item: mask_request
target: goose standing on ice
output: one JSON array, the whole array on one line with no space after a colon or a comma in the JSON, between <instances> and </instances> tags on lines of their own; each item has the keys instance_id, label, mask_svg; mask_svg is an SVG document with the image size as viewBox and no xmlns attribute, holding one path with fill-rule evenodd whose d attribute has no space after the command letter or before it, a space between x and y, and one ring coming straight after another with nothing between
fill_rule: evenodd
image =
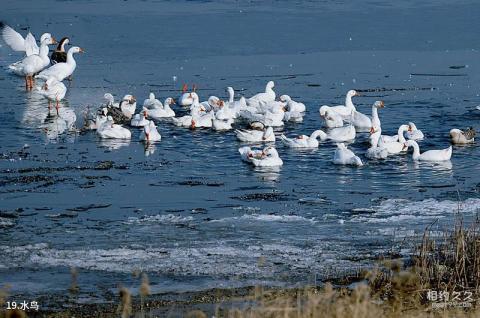
<instances>
[{"instance_id":1,"label":"goose standing on ice","mask_svg":"<svg viewBox=\"0 0 480 318\"><path fill-rule=\"evenodd\" d=\"M474 143L476 134L476 132L474 128L471 127L466 130L463 131L459 129L451 129L450 132L451 142L454 144L467 144Z\"/></svg>"},{"instance_id":2,"label":"goose standing on ice","mask_svg":"<svg viewBox=\"0 0 480 318\"><path fill-rule=\"evenodd\" d=\"M84 51L81 47L74 46L69 49L67 55L66 62L62 63L58 63L39 73L36 78L46 79L45 80L49 77L55 77L58 81L62 81L72 75L76 68L76 62L72 54L80 53L84 53Z\"/></svg>"},{"instance_id":3,"label":"goose standing on ice","mask_svg":"<svg viewBox=\"0 0 480 318\"><path fill-rule=\"evenodd\" d=\"M3 22L0 21L0 32L6 44L14 51L21 52L25 52L26 57L34 54L39 55L40 51L35 38L30 31L25 38L20 34L12 28ZM43 33L40 39L40 44L46 39L51 37L51 33Z\"/></svg>"},{"instance_id":4,"label":"goose standing on ice","mask_svg":"<svg viewBox=\"0 0 480 318\"><path fill-rule=\"evenodd\" d=\"M67 61L67 53L65 50L65 45L69 44L69 38L67 37L63 37L59 42L55 51L51 54L50 58L51 62L52 65L58 63L66 63Z\"/></svg>"},{"instance_id":5,"label":"goose standing on ice","mask_svg":"<svg viewBox=\"0 0 480 318\"><path fill-rule=\"evenodd\" d=\"M20 76L25 76L25 81L26 89L29 90L33 89L34 81L33 76L38 72L42 70L50 64L50 60L48 56L49 48L48 50L48 45L55 44L56 42L54 38L47 34L41 43L40 49L38 54L32 54L27 56L20 61L12 64L9 67L14 73Z\"/></svg>"},{"instance_id":6,"label":"goose standing on ice","mask_svg":"<svg viewBox=\"0 0 480 318\"><path fill-rule=\"evenodd\" d=\"M363 164L360 158L354 154L351 150L346 147L344 143L338 143L334 154L333 163L339 165L344 165L363 166Z\"/></svg>"},{"instance_id":7,"label":"goose standing on ice","mask_svg":"<svg viewBox=\"0 0 480 318\"><path fill-rule=\"evenodd\" d=\"M424 161L447 161L451 159L452 153L452 146L445 149L439 150L430 150L420 153L419 144L413 140L409 140L404 143L404 148L408 150L408 147L413 147L414 151L412 156L413 160Z\"/></svg>"},{"instance_id":8,"label":"goose standing on ice","mask_svg":"<svg viewBox=\"0 0 480 318\"><path fill-rule=\"evenodd\" d=\"M57 112L58 116L59 102L65 97L67 90L66 86L63 83L58 81L54 77L49 77L42 87L37 90L42 96L48 100L48 106L51 110L51 103L55 101L55 105Z\"/></svg>"}]
</instances>

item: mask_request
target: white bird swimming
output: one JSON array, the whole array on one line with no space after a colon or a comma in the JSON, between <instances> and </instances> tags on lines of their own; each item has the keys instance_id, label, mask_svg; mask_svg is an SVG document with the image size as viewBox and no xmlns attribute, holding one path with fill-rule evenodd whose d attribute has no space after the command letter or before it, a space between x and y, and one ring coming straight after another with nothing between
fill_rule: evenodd
<instances>
[{"instance_id":1,"label":"white bird swimming","mask_svg":"<svg viewBox=\"0 0 480 318\"><path fill-rule=\"evenodd\" d=\"M275 85L273 81L269 81L266 85L265 92L259 93L247 99L247 104L253 106L257 106L261 102L266 102L264 103L275 101L276 95L274 91L273 92L273 88Z\"/></svg>"},{"instance_id":2,"label":"white bird swimming","mask_svg":"<svg viewBox=\"0 0 480 318\"><path fill-rule=\"evenodd\" d=\"M189 106L193 104L193 99L195 96L198 100L199 98L199 97L196 92L196 85L193 85L193 91L191 92L187 92L188 88L189 87L185 84L184 84L182 89L182 93L180 96L178 100L179 105L184 106Z\"/></svg>"},{"instance_id":3,"label":"white bird swimming","mask_svg":"<svg viewBox=\"0 0 480 318\"><path fill-rule=\"evenodd\" d=\"M48 45L55 44L56 40L48 34L41 43L40 49L38 54L32 54L17 62L9 65L9 69L13 71L17 75L25 77L25 85L27 90L33 89L34 81L34 75L42 70L50 64L50 59L48 55L49 51Z\"/></svg>"},{"instance_id":4,"label":"white bird swimming","mask_svg":"<svg viewBox=\"0 0 480 318\"><path fill-rule=\"evenodd\" d=\"M119 107L123 114L128 118L132 118L133 114L135 113L136 107L136 100L134 96L129 94L128 94L123 97L123 98L119 105ZM58 65L57 63L55 66Z\"/></svg>"},{"instance_id":5,"label":"white bird swimming","mask_svg":"<svg viewBox=\"0 0 480 318\"><path fill-rule=\"evenodd\" d=\"M159 141L161 140L161 136L157 129L156 125L153 121L149 120L147 124L143 126L143 130L140 135L140 141L144 141L148 143Z\"/></svg>"},{"instance_id":6,"label":"white bird swimming","mask_svg":"<svg viewBox=\"0 0 480 318\"><path fill-rule=\"evenodd\" d=\"M371 121L372 127L379 128L381 129L381 123L380 119L378 115L378 109L386 107L383 101L375 101L375 102L372 106L372 117Z\"/></svg>"},{"instance_id":7,"label":"white bird swimming","mask_svg":"<svg viewBox=\"0 0 480 318\"><path fill-rule=\"evenodd\" d=\"M454 144L467 144L474 143L475 139L476 131L471 127L464 131L463 131L459 129L451 129L450 132L451 142Z\"/></svg>"},{"instance_id":8,"label":"white bird swimming","mask_svg":"<svg viewBox=\"0 0 480 318\"><path fill-rule=\"evenodd\" d=\"M389 154L387 149L383 147L378 146L379 141L381 134L381 127L379 126L375 126L375 125L371 128L370 135L370 141L371 147L367 149L365 156L370 159L383 159L387 158L388 154Z\"/></svg>"},{"instance_id":9,"label":"white bird swimming","mask_svg":"<svg viewBox=\"0 0 480 318\"><path fill-rule=\"evenodd\" d=\"M37 88L39 93L48 100L49 109L51 109L51 103L55 101L57 112L58 113L59 106L59 102L65 97L67 90L66 86L61 82L52 77L47 80L41 88Z\"/></svg>"},{"instance_id":10,"label":"white bird swimming","mask_svg":"<svg viewBox=\"0 0 480 318\"><path fill-rule=\"evenodd\" d=\"M106 122L102 124L98 129L97 127L97 132L102 139L131 139L131 132L127 129L121 126L122 125L115 124L112 117L108 116Z\"/></svg>"},{"instance_id":11,"label":"white bird swimming","mask_svg":"<svg viewBox=\"0 0 480 318\"><path fill-rule=\"evenodd\" d=\"M55 77L58 81L62 81L67 78L71 76L76 68L76 62L72 54L80 53L84 53L84 51L81 47L74 46L69 49L67 53L67 59L65 63L58 63L51 66L34 77L47 80L50 77Z\"/></svg>"},{"instance_id":12,"label":"white bird swimming","mask_svg":"<svg viewBox=\"0 0 480 318\"><path fill-rule=\"evenodd\" d=\"M280 99L280 101L285 103L286 111L289 112L298 112L302 113L306 111L306 107L304 103L293 101L289 95L281 95L279 99Z\"/></svg>"},{"instance_id":13,"label":"white bird swimming","mask_svg":"<svg viewBox=\"0 0 480 318\"><path fill-rule=\"evenodd\" d=\"M335 128L329 130L325 133L324 131L320 130L319 136L322 141L327 140L331 140L335 142L344 142L354 140L356 136L356 131L354 126L350 125L347 126Z\"/></svg>"},{"instance_id":14,"label":"white bird swimming","mask_svg":"<svg viewBox=\"0 0 480 318\"><path fill-rule=\"evenodd\" d=\"M190 129L201 128L209 128L213 127L213 121L215 118L214 113L215 112L211 111L204 114L194 114L192 117L191 122Z\"/></svg>"},{"instance_id":15,"label":"white bird swimming","mask_svg":"<svg viewBox=\"0 0 480 318\"><path fill-rule=\"evenodd\" d=\"M225 131L233 129L232 124L235 121L232 119L219 119L215 117L211 119L213 120L212 121L213 129L216 131Z\"/></svg>"},{"instance_id":16,"label":"white bird swimming","mask_svg":"<svg viewBox=\"0 0 480 318\"><path fill-rule=\"evenodd\" d=\"M383 148L385 148L388 150L389 154L397 154L405 150L404 146L403 146L406 140L404 136L404 132L408 130L410 126L406 125L401 125L398 129L397 135L395 136L398 136L398 141L390 141L397 138L394 137L382 135L380 138L378 145Z\"/></svg>"},{"instance_id":17,"label":"white bird swimming","mask_svg":"<svg viewBox=\"0 0 480 318\"><path fill-rule=\"evenodd\" d=\"M283 161L279 156L277 150L271 146L267 146L261 151L253 150L249 147L243 147L238 150L243 160L252 164L257 167L266 167L283 166Z\"/></svg>"},{"instance_id":18,"label":"white bird swimming","mask_svg":"<svg viewBox=\"0 0 480 318\"><path fill-rule=\"evenodd\" d=\"M240 141L245 142L275 142L275 135L272 127L270 125L269 127L265 129L265 125L261 124L264 128L249 130L243 129L239 129L235 130L236 136Z\"/></svg>"},{"instance_id":19,"label":"white bird swimming","mask_svg":"<svg viewBox=\"0 0 480 318\"><path fill-rule=\"evenodd\" d=\"M150 91L149 98L144 100L143 107L149 109L162 107L163 109L163 104L157 99L156 98L154 93Z\"/></svg>"},{"instance_id":20,"label":"white bird swimming","mask_svg":"<svg viewBox=\"0 0 480 318\"><path fill-rule=\"evenodd\" d=\"M344 120L348 120L356 109L352 101L352 97L360 95L354 90L351 90L347 92L347 93L345 101L345 105L331 106L330 105L330 109L331 109L341 116Z\"/></svg>"},{"instance_id":21,"label":"white bird swimming","mask_svg":"<svg viewBox=\"0 0 480 318\"><path fill-rule=\"evenodd\" d=\"M175 113L171 107L169 106L175 104L175 102L173 98L169 97L164 101L163 106L160 102L160 104L156 103L149 109L148 114L150 118L157 119L164 118L175 117Z\"/></svg>"},{"instance_id":22,"label":"white bird swimming","mask_svg":"<svg viewBox=\"0 0 480 318\"><path fill-rule=\"evenodd\" d=\"M424 139L424 135L422 131L418 129L417 129L416 125L412 122L409 122L409 128L407 132L405 134L407 139L412 140L422 140Z\"/></svg>"},{"instance_id":23,"label":"white bird swimming","mask_svg":"<svg viewBox=\"0 0 480 318\"><path fill-rule=\"evenodd\" d=\"M318 138L319 138L322 133L324 133L324 132L320 130L315 130L310 136L304 135L300 135L295 138L287 138L283 133L280 137L283 143L289 147L294 148L318 148L319 144Z\"/></svg>"},{"instance_id":24,"label":"white bird swimming","mask_svg":"<svg viewBox=\"0 0 480 318\"><path fill-rule=\"evenodd\" d=\"M337 147L334 154L333 163L339 165L344 165L363 166L363 164L360 158L354 154L351 150L346 147L344 143L337 143Z\"/></svg>"},{"instance_id":25,"label":"white bird swimming","mask_svg":"<svg viewBox=\"0 0 480 318\"><path fill-rule=\"evenodd\" d=\"M148 117L149 113L147 108L143 108L142 112L138 114L135 114L131 120L130 125L134 127L143 127L149 124L150 120L149 122Z\"/></svg>"},{"instance_id":26,"label":"white bird swimming","mask_svg":"<svg viewBox=\"0 0 480 318\"><path fill-rule=\"evenodd\" d=\"M408 150L408 147L413 147L414 151L412 156L413 160L424 161L447 161L451 159L452 153L452 146L449 146L448 148L440 150L430 150L420 153L419 144L413 140L409 140L404 143L404 148Z\"/></svg>"},{"instance_id":27,"label":"white bird swimming","mask_svg":"<svg viewBox=\"0 0 480 318\"><path fill-rule=\"evenodd\" d=\"M5 23L0 21L0 31L5 42L13 51L21 52L25 52L26 57L34 54L39 55L40 51L35 38L30 31L25 38L19 33ZM43 42L47 38L51 37L51 33L43 33L40 39L40 43Z\"/></svg>"},{"instance_id":28,"label":"white bird swimming","mask_svg":"<svg viewBox=\"0 0 480 318\"><path fill-rule=\"evenodd\" d=\"M344 124L342 116L340 115L330 108L330 106L325 105L320 107L319 111L320 115L324 120L325 127L330 128L334 128L343 127Z\"/></svg>"}]
</instances>

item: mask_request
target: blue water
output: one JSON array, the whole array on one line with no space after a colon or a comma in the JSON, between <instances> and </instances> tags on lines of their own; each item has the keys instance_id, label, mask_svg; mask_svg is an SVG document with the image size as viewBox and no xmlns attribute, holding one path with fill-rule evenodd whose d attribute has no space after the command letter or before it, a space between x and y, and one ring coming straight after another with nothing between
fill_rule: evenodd
<instances>
[{"instance_id":1,"label":"blue water","mask_svg":"<svg viewBox=\"0 0 480 318\"><path fill-rule=\"evenodd\" d=\"M45 101L23 90L23 80L5 72L7 65L21 58L5 47L0 47L0 64L5 70L0 73L0 142L0 241L0 284L11 284L11 294L62 295L70 284L70 267L78 268L80 292L103 299L119 285L138 286L134 271L147 271L154 292L176 292L260 284L275 285L302 285L372 265L376 257L390 250L406 255L413 247L401 243L404 237L417 235L434 222L436 231L450 227L458 210L468 219L479 210L479 146L454 147L451 163L439 164L414 163L409 155L394 156L383 162L368 161L363 155L367 148L367 134L360 134L350 147L367 163L363 168L337 167L331 163L335 146L325 142L315 151L294 151L277 142L277 149L285 164L279 170L257 171L241 161L237 149L241 146L232 132L192 131L175 127L165 120L158 124L163 140L148 150L137 141L140 131L134 128L131 142L101 141L94 132L65 131L49 116ZM161 99L178 96L183 83L197 84L202 101L214 94L226 99L225 87L230 86L246 97L263 90L266 82L274 79L277 95L286 94L308 105L303 124L287 124L278 134L309 134L320 127L319 105L343 103L345 92L353 88L367 91L354 100L358 110L369 115L373 101L383 99L387 108L380 110L383 132L394 135L399 125L412 121L427 135L420 149L448 148L450 128L479 127L480 75L477 27L480 5L474 1L412 1L391 5L389 1L358 1L348 4L335 1L313 2L306 1L212 2L125 1L121 6L112 1L48 1L40 3L8 2L2 5L3 19L17 29L28 26L36 35L48 30L57 38L67 35L87 52L77 57L77 68L62 109L77 114L77 128L82 126L82 113L101 104L103 93L112 92L117 98L133 93L141 104L151 90ZM114 162L109 170L95 169L104 161Z\"/></svg>"}]
</instances>

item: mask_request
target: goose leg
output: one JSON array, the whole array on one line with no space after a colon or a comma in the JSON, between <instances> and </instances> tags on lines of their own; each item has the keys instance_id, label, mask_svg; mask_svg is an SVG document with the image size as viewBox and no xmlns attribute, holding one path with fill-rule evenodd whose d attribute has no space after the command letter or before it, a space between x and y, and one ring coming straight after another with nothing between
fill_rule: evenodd
<instances>
[{"instance_id":1,"label":"goose leg","mask_svg":"<svg viewBox=\"0 0 480 318\"><path fill-rule=\"evenodd\" d=\"M51 109L51 101L52 100L48 99L48 104L49 112Z\"/></svg>"},{"instance_id":2,"label":"goose leg","mask_svg":"<svg viewBox=\"0 0 480 318\"><path fill-rule=\"evenodd\" d=\"M57 97L56 102L56 110L58 116L59 114L59 101Z\"/></svg>"},{"instance_id":3,"label":"goose leg","mask_svg":"<svg viewBox=\"0 0 480 318\"><path fill-rule=\"evenodd\" d=\"M25 78L25 88L28 92L29 87L28 80L28 75L26 75Z\"/></svg>"}]
</instances>

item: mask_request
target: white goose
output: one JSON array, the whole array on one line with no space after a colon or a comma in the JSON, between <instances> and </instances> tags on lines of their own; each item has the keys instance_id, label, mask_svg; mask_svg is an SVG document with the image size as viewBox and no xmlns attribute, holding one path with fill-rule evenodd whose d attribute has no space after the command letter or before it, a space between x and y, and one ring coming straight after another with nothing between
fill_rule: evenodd
<instances>
[{"instance_id":1,"label":"white goose","mask_svg":"<svg viewBox=\"0 0 480 318\"><path fill-rule=\"evenodd\" d=\"M140 135L139 139L141 140L139 141L144 141L148 143L159 141L161 140L161 136L157 129L157 128L154 122L150 120L144 127L143 125L143 130Z\"/></svg>"},{"instance_id":2,"label":"white goose","mask_svg":"<svg viewBox=\"0 0 480 318\"><path fill-rule=\"evenodd\" d=\"M326 140L330 140L336 142L344 142L354 140L356 136L356 131L354 126L350 125L342 127L340 127L331 129L326 133L321 130L320 129L321 133L319 133L320 138L322 141Z\"/></svg>"},{"instance_id":3,"label":"white goose","mask_svg":"<svg viewBox=\"0 0 480 318\"><path fill-rule=\"evenodd\" d=\"M363 166L363 164L360 158L354 154L351 150L346 147L344 143L337 143L337 147L334 154L333 163L339 165L344 165Z\"/></svg>"},{"instance_id":4,"label":"white goose","mask_svg":"<svg viewBox=\"0 0 480 318\"><path fill-rule=\"evenodd\" d=\"M239 149L240 155L241 153L242 160L246 161L252 164L257 167L268 167L283 166L283 161L279 156L277 150L271 146L266 147L260 152L250 149L250 147L243 147Z\"/></svg>"},{"instance_id":5,"label":"white goose","mask_svg":"<svg viewBox=\"0 0 480 318\"><path fill-rule=\"evenodd\" d=\"M212 120L213 129L216 131L225 131L233 129L232 125L234 121L233 119L219 119L215 117Z\"/></svg>"},{"instance_id":6,"label":"white goose","mask_svg":"<svg viewBox=\"0 0 480 318\"><path fill-rule=\"evenodd\" d=\"M119 107L123 114L128 118L132 118L133 114L135 113L136 107L136 100L134 96L129 94L128 94L123 97L123 98L119 105ZM59 63L54 66L61 64Z\"/></svg>"},{"instance_id":7,"label":"white goose","mask_svg":"<svg viewBox=\"0 0 480 318\"><path fill-rule=\"evenodd\" d=\"M50 59L48 55L49 51L48 45L55 44L56 42L54 38L49 35L47 35L41 43L40 49L38 54L32 54L17 62L10 65L9 68L11 70L16 74L20 76L25 76L25 81L26 89L29 90L33 89L34 82L33 75L42 70L50 64Z\"/></svg>"},{"instance_id":8,"label":"white goose","mask_svg":"<svg viewBox=\"0 0 480 318\"><path fill-rule=\"evenodd\" d=\"M318 148L319 144L319 143L318 139L323 132L324 131L319 130L315 130L310 136L304 135L300 135L295 138L288 138L284 135L282 134L280 138L281 138L282 142L289 147L294 148Z\"/></svg>"},{"instance_id":9,"label":"white goose","mask_svg":"<svg viewBox=\"0 0 480 318\"><path fill-rule=\"evenodd\" d=\"M127 129L123 127L120 125L115 124L112 117L108 116L106 122L102 124L98 129L97 127L97 132L102 139L131 139L131 132Z\"/></svg>"},{"instance_id":10,"label":"white goose","mask_svg":"<svg viewBox=\"0 0 480 318\"><path fill-rule=\"evenodd\" d=\"M410 140L422 140L424 139L424 135L422 131L418 129L417 129L416 125L412 122L409 122L409 129L406 133L406 138Z\"/></svg>"},{"instance_id":11,"label":"white goose","mask_svg":"<svg viewBox=\"0 0 480 318\"><path fill-rule=\"evenodd\" d=\"M246 101L246 100L243 96L237 101L234 100L235 93L233 88L231 87L227 87L227 91L229 96L229 100L226 104L226 106L233 111L234 115L234 118L238 117L239 113L241 109L247 106Z\"/></svg>"},{"instance_id":12,"label":"white goose","mask_svg":"<svg viewBox=\"0 0 480 318\"><path fill-rule=\"evenodd\" d=\"M108 108L104 107L97 113L95 118L88 121L86 125L88 129L96 130L97 129L104 123L107 121Z\"/></svg>"},{"instance_id":13,"label":"white goose","mask_svg":"<svg viewBox=\"0 0 480 318\"><path fill-rule=\"evenodd\" d=\"M149 124L150 121L147 119L149 114L148 110L147 108L143 108L141 113L137 114L135 114L131 120L130 125L133 127L143 127Z\"/></svg>"},{"instance_id":14,"label":"white goose","mask_svg":"<svg viewBox=\"0 0 480 318\"><path fill-rule=\"evenodd\" d=\"M344 120L348 120L356 109L352 101L352 97L360 95L354 90L351 90L347 92L347 93L345 101L345 105L331 106L330 109L331 109L341 116Z\"/></svg>"},{"instance_id":15,"label":"white goose","mask_svg":"<svg viewBox=\"0 0 480 318\"><path fill-rule=\"evenodd\" d=\"M447 161L451 159L452 153L452 146L445 149L439 150L430 150L420 153L419 144L413 140L409 140L404 143L405 150L409 147L413 147L414 151L412 156L413 160L424 161Z\"/></svg>"},{"instance_id":16,"label":"white goose","mask_svg":"<svg viewBox=\"0 0 480 318\"><path fill-rule=\"evenodd\" d=\"M383 101L375 101L375 102L372 106L372 120L371 118L372 129L373 127L377 128L381 128L381 124L380 119L378 115L378 109L386 107Z\"/></svg>"},{"instance_id":17,"label":"white goose","mask_svg":"<svg viewBox=\"0 0 480 318\"><path fill-rule=\"evenodd\" d=\"M184 84L182 89L182 93L178 99L179 105L184 106L188 106L192 105L193 101L194 96L195 97L198 99L199 99L199 97L196 92L196 85L193 85L193 91L191 92L187 92L188 88L189 87L185 84Z\"/></svg>"},{"instance_id":18,"label":"white goose","mask_svg":"<svg viewBox=\"0 0 480 318\"><path fill-rule=\"evenodd\" d=\"M380 147L385 148L387 149L389 154L397 154L405 150L404 148L404 144L406 140L404 136L404 132L408 130L410 126L406 125L401 125L398 130L398 141L387 142L385 136L381 136L378 144Z\"/></svg>"},{"instance_id":19,"label":"white goose","mask_svg":"<svg viewBox=\"0 0 480 318\"><path fill-rule=\"evenodd\" d=\"M26 57L34 54L39 55L40 51L35 38L30 31L25 38L19 33L5 23L0 21L0 31L5 42L13 51L21 52L25 52ZM43 33L40 39L40 43L46 39L51 37L51 33Z\"/></svg>"},{"instance_id":20,"label":"white goose","mask_svg":"<svg viewBox=\"0 0 480 318\"><path fill-rule=\"evenodd\" d=\"M463 131L459 129L451 129L450 132L451 142L454 144L467 144L474 143L475 139L476 131L471 127L464 131Z\"/></svg>"},{"instance_id":21,"label":"white goose","mask_svg":"<svg viewBox=\"0 0 480 318\"><path fill-rule=\"evenodd\" d=\"M154 93L150 91L149 98L144 100L143 107L148 109L159 108L163 108L163 104L157 99L156 98Z\"/></svg>"},{"instance_id":22,"label":"white goose","mask_svg":"<svg viewBox=\"0 0 480 318\"><path fill-rule=\"evenodd\" d=\"M279 99L280 99L281 102L285 103L286 110L289 112L297 112L302 113L306 111L306 107L303 103L292 100L290 96L288 95L281 95Z\"/></svg>"},{"instance_id":23,"label":"white goose","mask_svg":"<svg viewBox=\"0 0 480 318\"><path fill-rule=\"evenodd\" d=\"M76 62L72 54L80 53L84 53L84 51L81 47L74 46L69 49L67 53L67 61L64 63L58 63L39 73L36 78L46 79L45 80L49 77L55 77L58 81L62 81L72 75L76 67Z\"/></svg>"},{"instance_id":24,"label":"white goose","mask_svg":"<svg viewBox=\"0 0 480 318\"><path fill-rule=\"evenodd\" d=\"M239 129L235 130L236 136L240 141L245 142L255 143L256 142L275 142L275 135L272 127L267 127L269 128L264 128L261 130L256 130L258 129L251 130ZM262 123L263 127L266 127L263 125Z\"/></svg>"},{"instance_id":25,"label":"white goose","mask_svg":"<svg viewBox=\"0 0 480 318\"><path fill-rule=\"evenodd\" d=\"M387 158L388 154L389 154L387 149L383 147L379 147L378 145L381 134L381 127L379 126L373 126L371 129L370 141L371 147L367 149L365 156L370 159L383 159Z\"/></svg>"},{"instance_id":26,"label":"white goose","mask_svg":"<svg viewBox=\"0 0 480 318\"><path fill-rule=\"evenodd\" d=\"M159 106L162 105L155 104L155 106L149 109L149 116L154 119L167 118L171 117L175 117L175 113L171 107L169 106L175 104L175 102L173 98L170 97L166 99L161 107Z\"/></svg>"},{"instance_id":27,"label":"white goose","mask_svg":"<svg viewBox=\"0 0 480 318\"><path fill-rule=\"evenodd\" d=\"M257 106L261 102L266 102L264 103L275 101L276 95L274 91L273 92L273 87L275 86L273 81L269 81L266 85L265 92L259 93L247 99L247 104L253 106Z\"/></svg>"},{"instance_id":28,"label":"white goose","mask_svg":"<svg viewBox=\"0 0 480 318\"><path fill-rule=\"evenodd\" d=\"M65 97L67 90L66 86L61 82L57 81L54 77L50 77L41 88L37 87L38 91L42 96L48 100L49 109L51 109L51 103L54 102L56 103L57 114L59 107L59 102Z\"/></svg>"},{"instance_id":29,"label":"white goose","mask_svg":"<svg viewBox=\"0 0 480 318\"><path fill-rule=\"evenodd\" d=\"M324 105L325 106L321 106L319 110L320 116L324 119L325 127L330 128L334 128L343 127L344 123L343 122L342 116L340 115L330 108L330 106Z\"/></svg>"}]
</instances>

